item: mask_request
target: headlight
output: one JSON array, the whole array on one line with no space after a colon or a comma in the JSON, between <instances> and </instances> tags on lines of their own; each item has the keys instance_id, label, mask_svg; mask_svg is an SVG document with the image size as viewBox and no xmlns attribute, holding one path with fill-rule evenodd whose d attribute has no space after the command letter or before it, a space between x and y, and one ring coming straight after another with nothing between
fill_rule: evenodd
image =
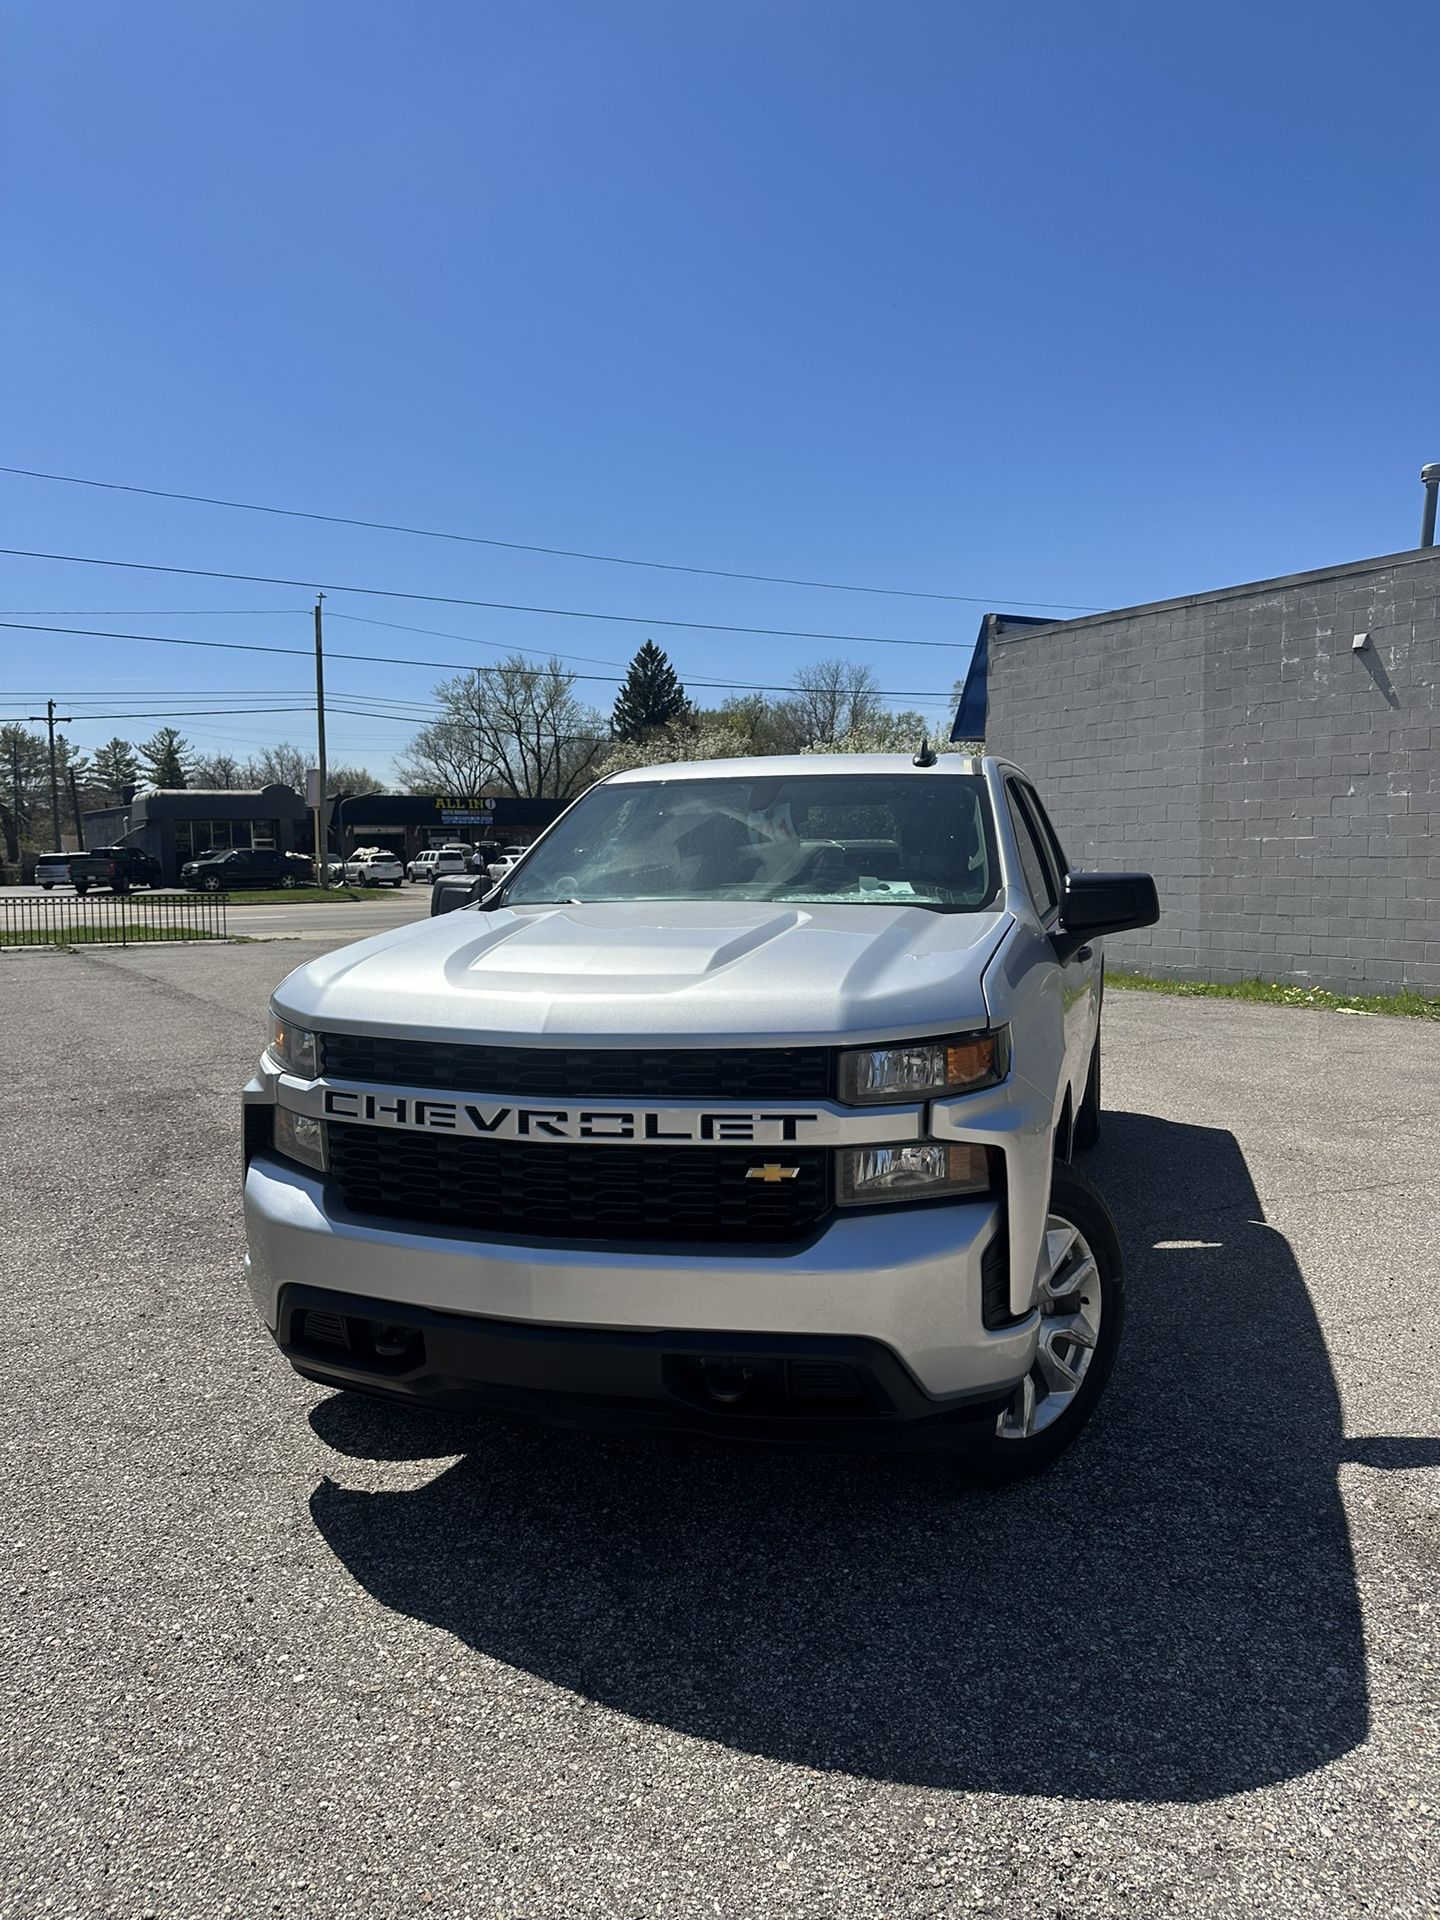
<instances>
[{"instance_id":1,"label":"headlight","mask_svg":"<svg viewBox=\"0 0 1440 1920\"><path fill-rule=\"evenodd\" d=\"M319 1059L320 1053L318 1036L312 1031L296 1026L272 1007L270 1013L268 1051L289 1072L306 1079L316 1079L320 1073Z\"/></svg>"},{"instance_id":2,"label":"headlight","mask_svg":"<svg viewBox=\"0 0 1440 1920\"><path fill-rule=\"evenodd\" d=\"M837 1201L842 1205L863 1205L985 1193L992 1187L990 1152L983 1146L926 1144L850 1149L838 1153Z\"/></svg>"},{"instance_id":3,"label":"headlight","mask_svg":"<svg viewBox=\"0 0 1440 1920\"><path fill-rule=\"evenodd\" d=\"M905 1042L889 1047L845 1052L840 1058L839 1099L849 1104L871 1104L909 1100L976 1090L1003 1082L1010 1068L1009 1027L998 1028L940 1039Z\"/></svg>"},{"instance_id":4,"label":"headlight","mask_svg":"<svg viewBox=\"0 0 1440 1920\"><path fill-rule=\"evenodd\" d=\"M283 1156L324 1173L327 1166L326 1122L296 1113L284 1107L276 1107L274 1117L274 1148Z\"/></svg>"}]
</instances>

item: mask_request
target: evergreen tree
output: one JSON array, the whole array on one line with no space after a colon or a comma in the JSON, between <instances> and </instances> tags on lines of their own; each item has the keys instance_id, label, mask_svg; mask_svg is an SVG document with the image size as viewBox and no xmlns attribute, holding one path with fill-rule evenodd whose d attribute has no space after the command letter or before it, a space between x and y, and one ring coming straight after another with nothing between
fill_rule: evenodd
<instances>
[{"instance_id":1,"label":"evergreen tree","mask_svg":"<svg viewBox=\"0 0 1440 1920\"><path fill-rule=\"evenodd\" d=\"M633 658L613 709L610 732L619 741L640 741L653 731L676 723L687 724L694 718L686 693L664 651L647 639Z\"/></svg>"},{"instance_id":2,"label":"evergreen tree","mask_svg":"<svg viewBox=\"0 0 1440 1920\"><path fill-rule=\"evenodd\" d=\"M187 764L189 745L174 727L161 727L137 749L144 779L153 789L181 789L187 785Z\"/></svg>"},{"instance_id":3,"label":"evergreen tree","mask_svg":"<svg viewBox=\"0 0 1440 1920\"><path fill-rule=\"evenodd\" d=\"M134 747L129 741L115 737L96 750L93 759L93 776L96 785L103 790L117 803L123 803L125 791L137 787L140 782L140 766Z\"/></svg>"}]
</instances>

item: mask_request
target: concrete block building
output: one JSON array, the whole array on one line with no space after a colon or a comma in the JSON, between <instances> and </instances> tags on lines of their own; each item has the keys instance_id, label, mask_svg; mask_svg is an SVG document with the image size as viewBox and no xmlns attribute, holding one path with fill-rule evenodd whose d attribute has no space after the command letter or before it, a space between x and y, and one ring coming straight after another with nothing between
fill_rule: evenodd
<instances>
[{"instance_id":1,"label":"concrete block building","mask_svg":"<svg viewBox=\"0 0 1440 1920\"><path fill-rule=\"evenodd\" d=\"M1427 548L1056 623L987 614L956 723L957 738L982 730L987 749L1012 755L1036 777L1075 866L1153 870L1164 910L1158 926L1111 942L1113 963L1178 978L1226 981L1253 978L1384 993L1409 988L1440 995L1440 712L1440 549Z\"/></svg>"}]
</instances>

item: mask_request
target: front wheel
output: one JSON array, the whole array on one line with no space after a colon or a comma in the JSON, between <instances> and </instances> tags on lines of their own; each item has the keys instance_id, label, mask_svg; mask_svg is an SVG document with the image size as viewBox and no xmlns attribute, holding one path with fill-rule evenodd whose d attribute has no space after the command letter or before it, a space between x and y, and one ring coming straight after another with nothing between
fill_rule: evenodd
<instances>
[{"instance_id":1,"label":"front wheel","mask_svg":"<svg viewBox=\"0 0 1440 1920\"><path fill-rule=\"evenodd\" d=\"M285 872L280 876L279 885L282 889L290 890L295 888L298 883L296 876L291 872Z\"/></svg>"},{"instance_id":2,"label":"front wheel","mask_svg":"<svg viewBox=\"0 0 1440 1920\"><path fill-rule=\"evenodd\" d=\"M219 892L221 885L220 877L214 875L209 875L204 877L201 883L203 890L214 892Z\"/></svg>"},{"instance_id":3,"label":"front wheel","mask_svg":"<svg viewBox=\"0 0 1440 1920\"><path fill-rule=\"evenodd\" d=\"M1116 1358L1124 1317L1123 1261L1116 1227L1108 1206L1092 1183L1065 1163L1055 1162L1038 1297L1040 1323L1035 1361L998 1417L995 1429L974 1460L975 1476L994 1485L1021 1479L1045 1468L1075 1440L1097 1406Z\"/></svg>"}]
</instances>

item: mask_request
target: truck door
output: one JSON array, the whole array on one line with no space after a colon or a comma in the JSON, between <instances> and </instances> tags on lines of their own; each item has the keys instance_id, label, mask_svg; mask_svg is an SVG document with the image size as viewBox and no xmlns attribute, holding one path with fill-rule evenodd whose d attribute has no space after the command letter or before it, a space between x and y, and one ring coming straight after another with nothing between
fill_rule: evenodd
<instances>
[{"instance_id":1,"label":"truck door","mask_svg":"<svg viewBox=\"0 0 1440 1920\"><path fill-rule=\"evenodd\" d=\"M1046 931L1053 932L1058 924L1062 879L1069 865L1034 788L1014 775L1007 777L1006 791L1027 880ZM1098 1013L1100 961L1090 946L1084 946L1060 968L1065 1030L1065 1072L1072 1091L1072 1115L1083 1094Z\"/></svg>"}]
</instances>

